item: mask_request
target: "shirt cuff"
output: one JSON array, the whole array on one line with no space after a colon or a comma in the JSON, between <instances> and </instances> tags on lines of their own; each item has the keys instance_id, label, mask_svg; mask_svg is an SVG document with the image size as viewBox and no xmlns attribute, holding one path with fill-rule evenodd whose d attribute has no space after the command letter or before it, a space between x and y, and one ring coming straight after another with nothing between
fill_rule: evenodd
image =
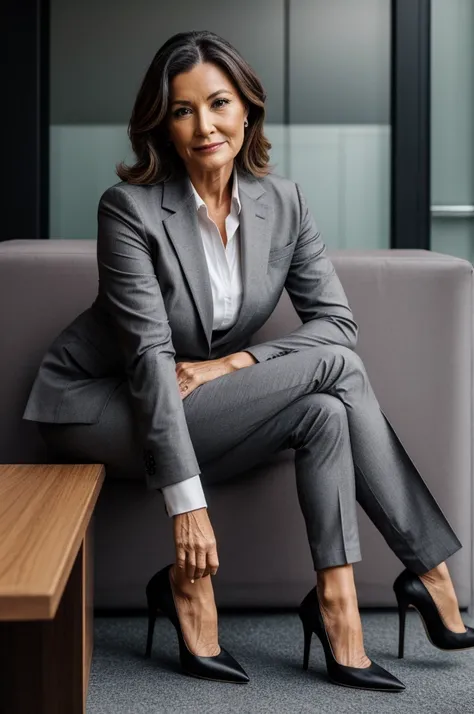
<instances>
[{"instance_id":1,"label":"shirt cuff","mask_svg":"<svg viewBox=\"0 0 474 714\"><path fill-rule=\"evenodd\" d=\"M169 517L182 513L205 507L208 507L203 490L199 474L188 479L166 486L161 489L164 498L166 511Z\"/></svg>"}]
</instances>

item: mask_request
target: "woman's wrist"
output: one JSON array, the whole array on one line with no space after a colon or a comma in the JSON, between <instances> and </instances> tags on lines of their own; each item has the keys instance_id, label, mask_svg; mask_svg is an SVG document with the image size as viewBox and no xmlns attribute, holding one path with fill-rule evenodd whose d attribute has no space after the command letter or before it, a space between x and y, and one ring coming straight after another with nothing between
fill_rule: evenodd
<instances>
[{"instance_id":1,"label":"woman's wrist","mask_svg":"<svg viewBox=\"0 0 474 714\"><path fill-rule=\"evenodd\" d=\"M250 366L257 363L257 361L253 355L246 351L242 351L229 355L227 358L230 364L235 370Z\"/></svg>"}]
</instances>

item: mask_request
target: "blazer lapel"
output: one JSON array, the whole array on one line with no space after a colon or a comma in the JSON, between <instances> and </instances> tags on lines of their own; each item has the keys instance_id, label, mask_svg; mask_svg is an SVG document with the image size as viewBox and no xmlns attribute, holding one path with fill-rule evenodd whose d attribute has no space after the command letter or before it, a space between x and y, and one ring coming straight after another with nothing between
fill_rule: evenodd
<instances>
[{"instance_id":1,"label":"blazer lapel","mask_svg":"<svg viewBox=\"0 0 474 714\"><path fill-rule=\"evenodd\" d=\"M243 290L242 303L240 312L235 323L225 335L214 341L213 345L219 347L224 343L231 342L242 335L245 331L252 332L252 322L257 323L261 311L264 307L262 303L264 293L261 287L266 275L271 239L272 218L273 212L272 206L265 202L265 190L262 184L254 177L249 174L244 174L239 171L238 175L239 183L239 197L241 202L240 223L241 258Z\"/></svg>"},{"instance_id":2,"label":"blazer lapel","mask_svg":"<svg viewBox=\"0 0 474 714\"><path fill-rule=\"evenodd\" d=\"M261 300L261 282L265 274L271 239L271 224L272 208L260 199L265 190L260 182L254 176L238 170L239 196L241 202L240 225L241 256L243 293L241 309L236 322L225 335L212 341L213 306L212 293L207 262L202 241L194 197L187 173L163 184L162 206L174 212L162 221L175 248L191 292L209 348L218 346L239 336L259 313L258 307Z\"/></svg>"},{"instance_id":3,"label":"blazer lapel","mask_svg":"<svg viewBox=\"0 0 474 714\"><path fill-rule=\"evenodd\" d=\"M208 344L212 333L213 308L212 292L206 258L200 232L195 200L187 174L183 176L163 183L162 207L175 211L162 222L174 246L194 301Z\"/></svg>"}]
</instances>

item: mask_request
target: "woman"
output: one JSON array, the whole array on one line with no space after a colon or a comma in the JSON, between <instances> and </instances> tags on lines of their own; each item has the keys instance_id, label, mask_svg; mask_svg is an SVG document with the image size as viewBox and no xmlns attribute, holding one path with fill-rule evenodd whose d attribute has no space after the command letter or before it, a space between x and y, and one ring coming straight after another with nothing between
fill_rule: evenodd
<instances>
[{"instance_id":1,"label":"woman","mask_svg":"<svg viewBox=\"0 0 474 714\"><path fill-rule=\"evenodd\" d=\"M445 560L462 546L380 409L360 358L354 351L359 329L298 184L270 172L268 150L271 146L263 134L265 91L252 69L229 43L210 31L174 34L156 53L138 93L128 131L137 160L131 168L121 164L116 172L122 181L108 189L99 200L97 252L100 288L95 302L60 334L43 360L23 418L39 421L43 438L56 454L136 470L141 449L149 488L161 489L173 527L177 561L155 574L146 587L149 609L148 656L158 607L176 626L183 669L194 676L244 683L250 680L238 662L218 644L217 614L210 577L219 571L217 547L202 487L242 472L275 451L294 448L297 487L317 579L298 609L304 630L304 665L307 669L312 631L322 640L330 680L345 686L400 692L405 686L366 656L351 564L361 560L356 513L357 499L406 567L394 583L402 623L409 603L423 615L433 643L446 649L474 647L474 629L464 627ZM285 337L249 347L250 337L268 320L285 286L304 324ZM403 631L398 655L403 657Z\"/></svg>"}]
</instances>

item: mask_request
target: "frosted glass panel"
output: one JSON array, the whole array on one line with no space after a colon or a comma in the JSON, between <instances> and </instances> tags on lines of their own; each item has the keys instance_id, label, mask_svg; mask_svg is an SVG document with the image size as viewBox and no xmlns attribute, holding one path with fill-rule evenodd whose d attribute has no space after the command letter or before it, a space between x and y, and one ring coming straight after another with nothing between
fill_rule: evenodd
<instances>
[{"instance_id":1,"label":"frosted glass panel","mask_svg":"<svg viewBox=\"0 0 474 714\"><path fill-rule=\"evenodd\" d=\"M310 207L327 245L332 248L389 248L390 175L390 0L299 0L290 3L290 124L288 132L289 150L289 176L303 187Z\"/></svg>"},{"instance_id":2,"label":"frosted glass panel","mask_svg":"<svg viewBox=\"0 0 474 714\"><path fill-rule=\"evenodd\" d=\"M53 125L50 129L50 238L68 238L95 239L97 231L97 208L100 197L107 188L120 180L115 173L115 164L122 160L131 161L133 157L127 134L127 126L97 126L89 125L79 126L65 125L61 126Z\"/></svg>"},{"instance_id":3,"label":"frosted glass panel","mask_svg":"<svg viewBox=\"0 0 474 714\"><path fill-rule=\"evenodd\" d=\"M431 89L432 99L431 130L431 166L432 204L435 212L439 212L441 206L474 206L474 46L473 42L474 26L474 3L470 0L432 0ZM462 217L456 218L432 217L431 250L474 261L474 214L471 218Z\"/></svg>"},{"instance_id":4,"label":"frosted glass panel","mask_svg":"<svg viewBox=\"0 0 474 714\"><path fill-rule=\"evenodd\" d=\"M389 166L390 136L388 127L368 126L289 126L270 124L265 127L265 132L272 144L271 163L275 164L275 172L299 182L328 245L335 248L387 247L389 240ZM104 190L120 180L114 172L114 165L122 160L131 161L132 157L125 126L51 126L50 136L51 150L50 180L51 238L96 238L96 218L98 201ZM308 155L317 156L317 160L309 161Z\"/></svg>"},{"instance_id":5,"label":"frosted glass panel","mask_svg":"<svg viewBox=\"0 0 474 714\"><path fill-rule=\"evenodd\" d=\"M327 245L334 248L373 248L389 246L390 175L389 70L390 0L290 0L289 24L285 27L285 5L283 0L240 0L238 5L206 0L198 4L187 0L157 0L117 1L112 12L107 0L51 0L50 237L96 239L98 201L103 191L119 181L114 166L121 161L134 162L126 130L136 92L147 67L159 46L175 32L206 27L232 42L257 72L267 92L265 132L272 144L270 156L275 172L299 182ZM285 89L288 93L289 124L285 124ZM289 68L284 67L285 57L289 55Z\"/></svg>"},{"instance_id":6,"label":"frosted glass panel","mask_svg":"<svg viewBox=\"0 0 474 714\"><path fill-rule=\"evenodd\" d=\"M388 248L390 243L389 227L390 205L390 126L351 125L290 125L289 130L290 177L302 186L312 212L328 246L335 249Z\"/></svg>"}]
</instances>

